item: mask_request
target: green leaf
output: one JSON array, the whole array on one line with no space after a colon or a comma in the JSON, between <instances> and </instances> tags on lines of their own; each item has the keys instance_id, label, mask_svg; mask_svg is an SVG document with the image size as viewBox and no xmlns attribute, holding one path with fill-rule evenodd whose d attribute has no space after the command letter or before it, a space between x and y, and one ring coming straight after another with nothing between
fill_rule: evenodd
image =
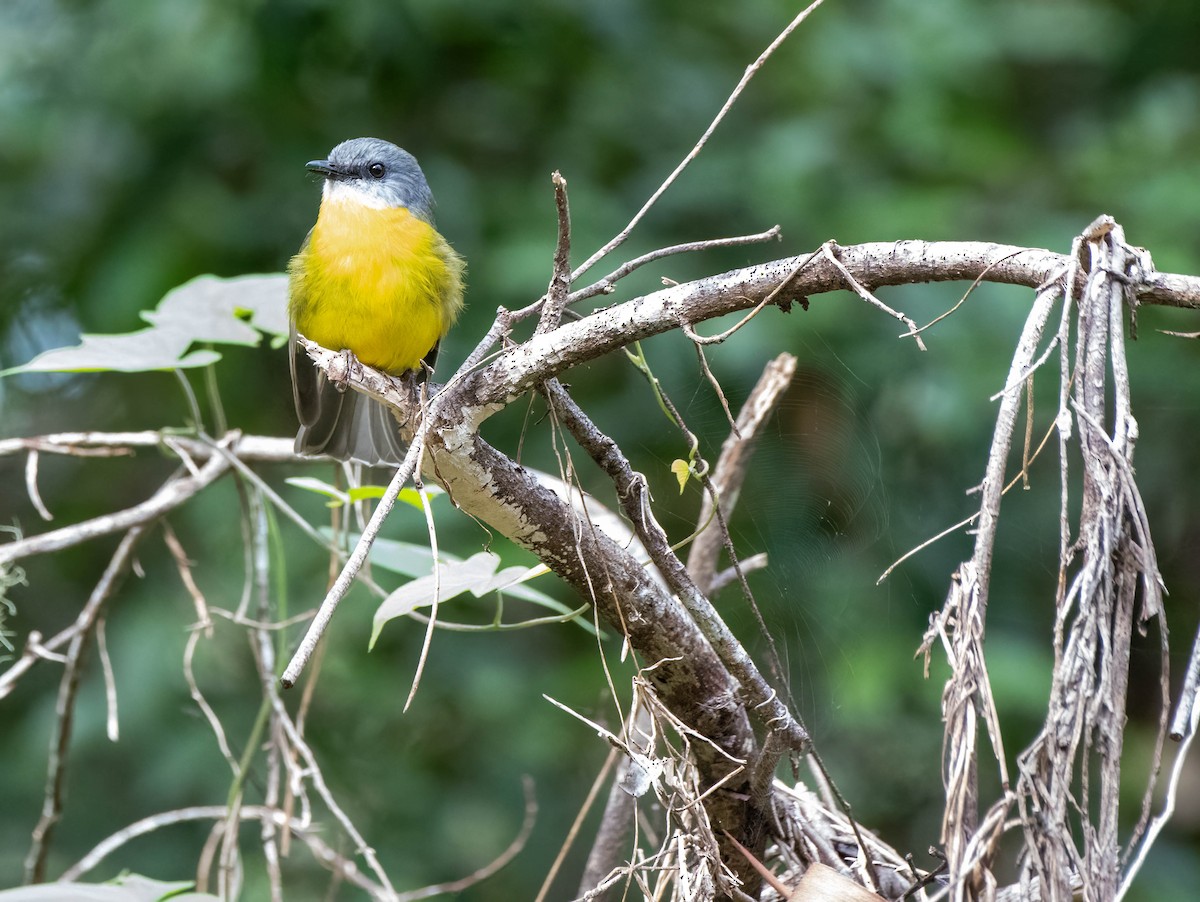
<instances>
[{"instance_id":1,"label":"green leaf","mask_svg":"<svg viewBox=\"0 0 1200 902\"><path fill-rule=\"evenodd\" d=\"M352 488L348 492L348 497L351 502L357 502L370 499L377 499L382 497L386 492L386 486L372 485L364 485Z\"/></svg>"},{"instance_id":2,"label":"green leaf","mask_svg":"<svg viewBox=\"0 0 1200 902\"><path fill-rule=\"evenodd\" d=\"M83 335L79 345L46 351L24 365L4 370L0 375L33 372L141 372L202 367L220 360L221 355L210 349L189 350L194 343L258 345L263 331L274 336L287 335L286 275L250 275L225 280L211 275L198 277L168 292L155 309L140 314L151 326L129 333Z\"/></svg>"},{"instance_id":3,"label":"green leaf","mask_svg":"<svg viewBox=\"0 0 1200 902\"><path fill-rule=\"evenodd\" d=\"M385 494L386 486L369 485L349 490L351 501L379 498ZM399 494L398 500L419 510L424 510L419 491L411 487L402 489ZM431 501L438 496L446 494L443 490L435 486L425 486L425 492Z\"/></svg>"},{"instance_id":4,"label":"green leaf","mask_svg":"<svg viewBox=\"0 0 1200 902\"><path fill-rule=\"evenodd\" d=\"M419 492L413 488L406 488L401 490L399 500L419 510L423 510L423 506ZM424 490L431 502L439 496L447 494L442 489L436 486L425 486Z\"/></svg>"},{"instance_id":5,"label":"green leaf","mask_svg":"<svg viewBox=\"0 0 1200 902\"><path fill-rule=\"evenodd\" d=\"M330 501L328 506L336 507L365 500L382 498L386 491L386 486L374 485L365 485L352 488L344 491L329 483L313 477L295 477L284 480L288 485L328 497ZM401 489L399 500L419 510L423 509L419 493L414 488ZM429 486L424 490L431 499L446 493L440 488Z\"/></svg>"},{"instance_id":6,"label":"green leaf","mask_svg":"<svg viewBox=\"0 0 1200 902\"><path fill-rule=\"evenodd\" d=\"M671 471L676 477L679 484L680 495L682 494L690 476L691 469L687 461L680 459L675 459L670 466Z\"/></svg>"}]
</instances>

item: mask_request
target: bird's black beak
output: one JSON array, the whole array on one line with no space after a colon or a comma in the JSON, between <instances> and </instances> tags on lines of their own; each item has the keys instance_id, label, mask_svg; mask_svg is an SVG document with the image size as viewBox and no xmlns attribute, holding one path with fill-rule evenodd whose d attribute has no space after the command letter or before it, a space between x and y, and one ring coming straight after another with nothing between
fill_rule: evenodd
<instances>
[{"instance_id":1,"label":"bird's black beak","mask_svg":"<svg viewBox=\"0 0 1200 902\"><path fill-rule=\"evenodd\" d=\"M324 178L336 180L345 178L345 174L327 160L316 160L306 163L306 170L322 175Z\"/></svg>"}]
</instances>

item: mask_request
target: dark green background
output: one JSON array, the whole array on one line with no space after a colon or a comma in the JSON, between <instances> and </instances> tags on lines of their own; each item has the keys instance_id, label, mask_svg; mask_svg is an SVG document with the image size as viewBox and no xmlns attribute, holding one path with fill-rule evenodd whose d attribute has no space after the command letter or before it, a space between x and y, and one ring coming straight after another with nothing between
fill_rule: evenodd
<instances>
[{"instance_id":1,"label":"dark green background","mask_svg":"<svg viewBox=\"0 0 1200 902\"><path fill-rule=\"evenodd\" d=\"M454 366L487 328L497 306L521 307L545 290L556 231L549 173L559 168L569 181L577 263L621 228L699 136L743 71L799 8L789 4L517 0L487 2L7 0L0 14L0 367L90 332L129 331L169 288L196 275L279 271L313 220L319 190L302 166L347 136L381 135L418 156L439 201L439 227L470 262L468 313L442 349ZM662 261L630 279L612 299L819 245L914 238L991 240L1063 250L1096 214L1112 213L1163 270L1200 273L1200 11L1191 0L1010 3L961 0L830 1L766 65L710 145L612 263L662 244L784 227L781 243ZM736 405L769 357L785 349L800 356L800 373L757 459L733 527L742 550L770 552L772 567L753 579L759 603L786 655L793 693L841 787L863 820L920 861L938 837L941 665L927 683L912 655L971 539L958 534L914 558L878 589L875 577L903 551L970 513L1006 363L1032 297L1028 291L984 286L916 352L893 322L846 293L814 298L810 312L768 313L708 357ZM391 625L367 656L371 601L355 594L335 622L308 731L333 787L403 890L459 877L490 861L518 829L522 773L534 775L542 810L530 845L510 867L463 899L531 898L607 749L588 730L542 700L544 692L606 723L614 717L593 639L575 626L479 636L439 633L417 704L400 716L421 638L414 625ZM158 810L224 801L229 774L179 672L191 606L156 533L138 554L145 576L130 579L109 610L109 638L120 696L121 743L104 739L101 685L93 665L80 701L67 809L51 864L55 874L115 829ZM1200 535L1195 478L1200 392L1197 346L1155 330L1197 330L1195 315L1147 308L1130 359L1141 435L1137 464L1168 588L1176 679L1196 624ZM1057 540L1057 463L1049 454L1005 504L987 645L1011 759L1035 732L1048 683ZM0 435L183 426L187 413L173 375L17 377L0 381ZM663 523L677 540L691 531L698 495L677 496L668 464L687 453L631 367L615 355L569 375L578 396L652 481ZM38 810L59 669L43 664L0 707L4 802L0 809L0 887L15 884ZM133 461L42 460L41 489L60 526L147 498L171 464L146 453ZM111 539L26 564L30 587L14 589L13 639L60 630L80 607L116 543ZM211 604L234 607L241 583L236 493L227 480L171 516ZM283 351L231 349L216 369L231 425L281 436L294 429ZM238 747L259 699L244 640L226 625L198 656L199 678ZM687 341L673 334L645 343L653 368L712 453L728 427ZM1200 877L1195 845L1200 809L1194 767L1175 822L1139 883L1139 899L1185 899ZM93 879L128 868L162 879L187 878L206 832L177 826L123 849ZM1140 777L1157 690L1153 638L1136 649L1127 746ZM312 605L324 590L325 558L294 529L285 527L291 609ZM44 529L23 493L21 460L0 460L0 523ZM966 286L917 286L883 296L924 323L953 304ZM479 525L441 509L441 544L466 556L490 539ZM522 447L525 461L554 470L550 428L536 403ZM299 849L289 864L288 899L322 899L324 880ZM488 422L486 436L511 454L526 416L523 406ZM757 645L742 603L732 591L719 600L742 635ZM422 542L421 517L407 510L388 534ZM574 854L550 898L569 897L582 859ZM1044 429L1057 388L1039 385L1038 430ZM490 602L448 607L460 619L487 618ZM317 523L326 515L319 502L283 489ZM331 468L261 468L272 481ZM260 898L262 873L255 861L246 898Z\"/></svg>"}]
</instances>

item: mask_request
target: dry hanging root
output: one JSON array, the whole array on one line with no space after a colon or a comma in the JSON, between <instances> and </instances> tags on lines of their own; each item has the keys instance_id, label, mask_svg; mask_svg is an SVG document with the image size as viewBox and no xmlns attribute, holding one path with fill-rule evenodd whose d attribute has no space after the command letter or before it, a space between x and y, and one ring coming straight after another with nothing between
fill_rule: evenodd
<instances>
[{"instance_id":1,"label":"dry hanging root","mask_svg":"<svg viewBox=\"0 0 1200 902\"><path fill-rule=\"evenodd\" d=\"M1168 716L1166 628L1161 605L1163 590L1144 508L1131 467L1138 426L1131 413L1124 327L1125 307L1136 324L1136 288L1152 272L1147 254L1126 245L1121 227L1104 216L1077 239L1068 271L1041 289L1019 342L999 408L982 496L974 556L956 572L946 605L933 619L922 648L927 654L940 638L952 669L943 697L946 806L942 835L948 862L950 898L1068 899L1082 887L1090 900L1117 900L1123 892L1122 868L1144 838ZM1059 407L1056 420L1060 450L1060 560L1054 636L1055 666L1045 725L1036 740L1019 758L1016 787L1010 781L984 654L987 602L1006 466L1023 390L1057 346L1060 364ZM1149 621L1157 619L1162 665L1162 692L1156 753L1139 821L1122 848L1117 832L1122 743L1133 626L1144 634ZM1019 824L1024 834L1020 885L998 891L992 870L999 839L1005 830ZM978 727L987 729L1002 791L981 817L978 790ZM1083 493L1075 536L1070 521L1070 466L1082 460ZM1054 304L1063 301L1058 332L1038 354ZM1015 804L1020 818L1007 817Z\"/></svg>"},{"instance_id":2,"label":"dry hanging root","mask_svg":"<svg viewBox=\"0 0 1200 902\"><path fill-rule=\"evenodd\" d=\"M1055 667L1046 722L1038 738L1020 758L1019 796L1026 843L1021 884L1044 887L1043 898L1063 898L1082 885L1092 900L1119 899L1127 879L1120 872L1144 835L1165 734L1169 706L1167 633L1162 604L1163 588L1143 503L1135 481L1132 463L1138 428L1132 413L1125 352L1124 305L1130 305L1131 331L1136 327L1135 285L1149 266L1145 255L1126 246L1121 228L1109 220L1086 237L1086 281L1078 303L1073 386L1062 386L1058 425L1064 452L1074 423L1083 467L1083 491L1077 537L1071 542L1067 499L1067 455L1063 453L1060 568L1054 641ZM1141 816L1122 852L1117 831L1122 750L1133 626L1144 636L1149 621L1156 620L1160 643L1162 692L1154 763L1145 791ZM1061 368L1067 372L1067 350L1063 342ZM1084 261L1078 241L1076 260Z\"/></svg>"}]
</instances>

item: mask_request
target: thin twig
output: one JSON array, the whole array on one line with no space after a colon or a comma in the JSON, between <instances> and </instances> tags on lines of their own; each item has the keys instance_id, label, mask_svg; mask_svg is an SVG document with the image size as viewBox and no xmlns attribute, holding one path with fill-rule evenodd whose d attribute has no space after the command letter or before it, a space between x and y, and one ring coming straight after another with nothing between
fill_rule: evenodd
<instances>
[{"instance_id":1,"label":"thin twig","mask_svg":"<svg viewBox=\"0 0 1200 902\"><path fill-rule=\"evenodd\" d=\"M878 299L874 294L856 279L839 259L834 250L838 248L834 242L828 242L820 248L823 256L828 260L840 271L852 290L868 303L900 321L909 327L909 332L903 333L898 337L913 337L919 349L923 351L927 350L920 335L921 330L910 317L892 308Z\"/></svg>"},{"instance_id":2,"label":"thin twig","mask_svg":"<svg viewBox=\"0 0 1200 902\"><path fill-rule=\"evenodd\" d=\"M265 688L277 721L291 744L299 753L305 764L305 774L322 801L355 844L356 851L361 854L369 867L385 890L389 899L394 899L395 892L372 847L368 845L362 835L335 799L328 786L314 754L286 710L273 682L268 681Z\"/></svg>"},{"instance_id":3,"label":"thin twig","mask_svg":"<svg viewBox=\"0 0 1200 902\"><path fill-rule=\"evenodd\" d=\"M50 521L54 518L43 502L38 489L38 476L39 452L35 449L31 449L27 457L25 470L26 490L27 494L36 511L46 521Z\"/></svg>"},{"instance_id":4,"label":"thin twig","mask_svg":"<svg viewBox=\"0 0 1200 902\"><path fill-rule=\"evenodd\" d=\"M996 260L990 264L978 275L956 303L925 325L918 328L911 332L900 334L900 338L912 337L927 330L955 313L966 301L975 290L984 280L987 274L994 268L1005 261L1027 251L1019 249Z\"/></svg>"},{"instance_id":5,"label":"thin twig","mask_svg":"<svg viewBox=\"0 0 1200 902\"><path fill-rule=\"evenodd\" d=\"M433 564L433 593L429 618L412 683L402 711L407 712L413 701L417 692L428 656L438 618L441 596L441 581L442 567L438 547L437 532L428 495L419 479L415 479L425 519Z\"/></svg>"},{"instance_id":6,"label":"thin twig","mask_svg":"<svg viewBox=\"0 0 1200 902\"><path fill-rule=\"evenodd\" d=\"M424 448L424 427L417 432L401 465L393 476L353 551L346 561L339 575L330 588L280 680L285 689L294 686L341 601L346 595L366 560L375 537L390 514L401 491L413 474Z\"/></svg>"},{"instance_id":7,"label":"thin twig","mask_svg":"<svg viewBox=\"0 0 1200 902\"><path fill-rule=\"evenodd\" d=\"M119 738L118 695L113 667L107 644L106 629L106 619L103 615L97 619L96 626L97 650L100 661L105 692L106 708L106 735L110 742L117 743Z\"/></svg>"},{"instance_id":8,"label":"thin twig","mask_svg":"<svg viewBox=\"0 0 1200 902\"><path fill-rule=\"evenodd\" d=\"M728 400L719 382L713 373L709 365L702 345L698 343L694 345L701 370L717 397L731 429L734 434L738 434L738 428L730 408Z\"/></svg>"},{"instance_id":9,"label":"thin twig","mask_svg":"<svg viewBox=\"0 0 1200 902\"><path fill-rule=\"evenodd\" d=\"M209 615L207 601L195 581L191 571L191 563L188 559L186 552L174 531L168 522L164 521L162 525L164 541L170 553L185 589L193 601L196 611L198 626L207 629L211 636L211 619Z\"/></svg>"},{"instance_id":10,"label":"thin twig","mask_svg":"<svg viewBox=\"0 0 1200 902\"><path fill-rule=\"evenodd\" d=\"M694 253L718 248L742 246L777 239L781 233L781 227L777 224L770 229L759 233L715 239L707 239L682 243L650 251L623 264L615 270L591 285L573 292L567 297L566 306L571 306L581 301L602 294L607 294L613 291L617 282L648 263L671 256L687 253Z\"/></svg>"},{"instance_id":11,"label":"thin twig","mask_svg":"<svg viewBox=\"0 0 1200 902\"><path fill-rule=\"evenodd\" d=\"M135 526L128 531L121 541L75 622L76 629L72 638L60 684L55 713L55 731L51 741L41 816L33 831L31 846L25 860L25 883L39 883L45 880L46 863L55 829L63 811L67 764L78 690L87 638L101 611L129 566L134 549L144 534L145 526Z\"/></svg>"},{"instance_id":12,"label":"thin twig","mask_svg":"<svg viewBox=\"0 0 1200 902\"><path fill-rule=\"evenodd\" d=\"M656 567L688 610L725 665L741 684L751 707L765 724L784 733L791 748L801 754L811 745L808 733L796 717L782 704L755 666L751 658L688 575L683 563L669 549L664 532L654 519L644 498L644 482L637 479L619 447L609 438L602 434L560 385L547 386L547 395L561 420L579 443L614 481L622 505Z\"/></svg>"},{"instance_id":13,"label":"thin twig","mask_svg":"<svg viewBox=\"0 0 1200 902\"><path fill-rule=\"evenodd\" d=\"M220 752L230 766L232 772L236 777L240 772L239 765L230 747L222 724L201 690L195 677L193 664L196 649L203 634L200 628L193 628L186 643L183 658L183 673L190 695L213 731Z\"/></svg>"},{"instance_id":14,"label":"thin twig","mask_svg":"<svg viewBox=\"0 0 1200 902\"><path fill-rule=\"evenodd\" d=\"M544 878L534 902L544 902L548 895L559 872L582 828L584 820L591 811L619 753L618 747L614 745L610 750L601 769L597 774L565 836L553 861Z\"/></svg>"},{"instance_id":15,"label":"thin twig","mask_svg":"<svg viewBox=\"0 0 1200 902\"><path fill-rule=\"evenodd\" d=\"M972 514L920 543L907 551L886 568L876 580L878 586L889 577L893 571L911 557L964 527L971 525L979 518L980 513L977 509ZM1002 494L1007 495L1013 487L1019 483L1026 484L1030 466L1035 462L1058 429L1057 423L1052 422L1048 427L1037 447L1023 461L1021 469L1004 487Z\"/></svg>"},{"instance_id":16,"label":"thin twig","mask_svg":"<svg viewBox=\"0 0 1200 902\"><path fill-rule=\"evenodd\" d=\"M442 895L455 895L489 878L511 862L525 847L537 819L538 808L532 778L525 776L523 782L525 805L522 824L517 834L505 850L492 861L469 875L457 880L425 887L419 890L398 894L396 902L407 902Z\"/></svg>"},{"instance_id":17,"label":"thin twig","mask_svg":"<svg viewBox=\"0 0 1200 902\"><path fill-rule=\"evenodd\" d=\"M595 783L602 785L615 765L616 769L611 781L608 795L579 884L577 895L586 894L602 882L607 874L619 867L622 860L633 858L637 845L637 834L633 835L633 848L629 848L628 835L637 828L637 805L635 797L627 789L627 782L633 762L629 755L623 755L614 747L610 751ZM638 703L635 693L635 701L626 717L622 734L625 741L632 744L636 734L646 735L653 727L646 707Z\"/></svg>"},{"instance_id":18,"label":"thin twig","mask_svg":"<svg viewBox=\"0 0 1200 902\"><path fill-rule=\"evenodd\" d=\"M572 284L597 262L622 244L641 220L692 161L697 157L713 133L723 120L740 96L752 78L777 49L823 1L815 0L806 8L800 12L745 71L733 91L692 149L657 189L626 226L612 239L590 257L571 274Z\"/></svg>"},{"instance_id":19,"label":"thin twig","mask_svg":"<svg viewBox=\"0 0 1200 902\"><path fill-rule=\"evenodd\" d=\"M714 594L729 585L737 581L745 575L755 571L765 569L769 564L769 558L767 552L761 552L750 556L737 562L736 566L731 566L715 574L711 579L708 589L708 594Z\"/></svg>"},{"instance_id":20,"label":"thin twig","mask_svg":"<svg viewBox=\"0 0 1200 902\"><path fill-rule=\"evenodd\" d=\"M696 332L691 323L685 318L680 321L681 331L698 346L722 343L739 331L760 313L766 307L775 301L780 294L815 258L819 251L815 251L807 255L798 258L786 275L741 319L732 326L713 336L702 336Z\"/></svg>"},{"instance_id":21,"label":"thin twig","mask_svg":"<svg viewBox=\"0 0 1200 902\"><path fill-rule=\"evenodd\" d=\"M150 499L121 511L6 544L0 544L0 566L19 559L62 550L102 536L109 535L147 524L187 501L228 471L229 465L225 458L218 455L212 457L196 476L177 475L163 484Z\"/></svg>"},{"instance_id":22,"label":"thin twig","mask_svg":"<svg viewBox=\"0 0 1200 902\"><path fill-rule=\"evenodd\" d=\"M72 882L99 866L107 856L132 840L168 826L196 821L222 821L228 812L225 805L189 807L161 813L144 818L109 836L63 873L60 882ZM258 805L240 808L240 820L255 820L270 819L281 826L286 825L290 830L303 838L319 861L371 895L374 900L387 898L383 888L361 874L354 862L333 851L317 834L312 826L294 818L288 819L283 812Z\"/></svg>"}]
</instances>

